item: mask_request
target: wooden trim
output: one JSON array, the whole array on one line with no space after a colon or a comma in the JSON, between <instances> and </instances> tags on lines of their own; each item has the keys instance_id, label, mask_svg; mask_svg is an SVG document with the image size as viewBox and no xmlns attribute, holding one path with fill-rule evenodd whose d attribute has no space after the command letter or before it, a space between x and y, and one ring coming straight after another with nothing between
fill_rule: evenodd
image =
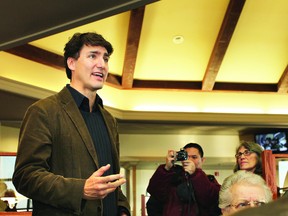
<instances>
[{"instance_id":1,"label":"wooden trim","mask_svg":"<svg viewBox=\"0 0 288 216\"><path fill-rule=\"evenodd\" d=\"M0 156L15 156L18 154L15 152L0 152Z\"/></svg>"},{"instance_id":2,"label":"wooden trim","mask_svg":"<svg viewBox=\"0 0 288 216\"><path fill-rule=\"evenodd\" d=\"M46 50L37 47L29 44L26 44L22 45L5 50L5 52L16 55L20 57L28 59L39 63L42 64L64 71L65 69L64 61L64 57Z\"/></svg>"},{"instance_id":3,"label":"wooden trim","mask_svg":"<svg viewBox=\"0 0 288 216\"><path fill-rule=\"evenodd\" d=\"M246 0L230 0L226 13L224 18L217 38L211 55L206 70L203 80L202 85L202 90L207 91L212 91L215 84L216 79L218 72L223 60L227 50L240 16Z\"/></svg>"},{"instance_id":4,"label":"wooden trim","mask_svg":"<svg viewBox=\"0 0 288 216\"><path fill-rule=\"evenodd\" d=\"M274 200L278 198L278 194L276 180L276 158L288 158L288 154L274 154L273 155L272 150L264 150L262 153L262 159L263 177L267 184L271 189L273 196L273 198Z\"/></svg>"},{"instance_id":5,"label":"wooden trim","mask_svg":"<svg viewBox=\"0 0 288 216\"><path fill-rule=\"evenodd\" d=\"M276 167L275 158L273 155L271 150L264 150L262 153L262 161L263 173L263 177L270 188L272 192L273 196L273 199L277 199L277 194L276 175Z\"/></svg>"},{"instance_id":6,"label":"wooden trim","mask_svg":"<svg viewBox=\"0 0 288 216\"><path fill-rule=\"evenodd\" d=\"M130 20L129 25L127 42L124 62L122 76L122 87L125 89L130 89L133 87L134 71L136 63L139 44L144 16L145 10L145 6L138 8L132 10L130 14Z\"/></svg>"},{"instance_id":7,"label":"wooden trim","mask_svg":"<svg viewBox=\"0 0 288 216\"><path fill-rule=\"evenodd\" d=\"M129 169L125 168L126 178L126 196L129 203L131 203L131 197L130 193L131 183L130 181L131 173Z\"/></svg>"},{"instance_id":8,"label":"wooden trim","mask_svg":"<svg viewBox=\"0 0 288 216\"><path fill-rule=\"evenodd\" d=\"M0 212L0 215L11 216L32 216L32 212Z\"/></svg>"},{"instance_id":9,"label":"wooden trim","mask_svg":"<svg viewBox=\"0 0 288 216\"><path fill-rule=\"evenodd\" d=\"M136 169L137 171L136 165L133 165L132 168L132 182L133 190L132 188L133 196L133 214L131 215L136 216L136 204L137 200L136 195L137 195L136 191L137 193L136 188Z\"/></svg>"},{"instance_id":10,"label":"wooden trim","mask_svg":"<svg viewBox=\"0 0 288 216\"><path fill-rule=\"evenodd\" d=\"M143 194L141 194L141 216L146 216L146 208L145 195Z\"/></svg>"},{"instance_id":11,"label":"wooden trim","mask_svg":"<svg viewBox=\"0 0 288 216\"><path fill-rule=\"evenodd\" d=\"M287 65L278 83L278 93L287 93L288 91L288 65Z\"/></svg>"}]
</instances>

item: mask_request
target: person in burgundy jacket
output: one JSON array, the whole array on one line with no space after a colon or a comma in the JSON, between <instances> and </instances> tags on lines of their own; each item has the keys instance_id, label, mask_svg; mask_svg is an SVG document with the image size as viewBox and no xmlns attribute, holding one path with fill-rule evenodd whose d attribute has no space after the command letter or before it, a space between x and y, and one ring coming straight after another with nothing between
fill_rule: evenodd
<instances>
[{"instance_id":1,"label":"person in burgundy jacket","mask_svg":"<svg viewBox=\"0 0 288 216\"><path fill-rule=\"evenodd\" d=\"M202 147L196 143L188 143L181 151L177 152L169 149L166 159L166 163L159 166L151 178L148 186L147 191L154 200L158 200L158 205L153 205L158 208L163 207L162 215L169 216L217 216L221 215L221 211L218 207L218 201L219 197L220 185L214 177L213 175L206 175L202 169L202 165L205 159ZM182 166L175 164L175 161L181 161ZM154 210L152 209L147 209L148 212Z\"/></svg>"}]
</instances>

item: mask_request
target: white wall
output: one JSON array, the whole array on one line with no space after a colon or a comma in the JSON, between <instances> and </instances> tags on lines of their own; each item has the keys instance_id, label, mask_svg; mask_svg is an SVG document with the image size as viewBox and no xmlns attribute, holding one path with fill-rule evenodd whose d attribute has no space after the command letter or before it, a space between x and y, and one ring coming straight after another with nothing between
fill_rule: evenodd
<instances>
[{"instance_id":1,"label":"white wall","mask_svg":"<svg viewBox=\"0 0 288 216\"><path fill-rule=\"evenodd\" d=\"M17 150L18 143L19 129L10 127L0 126L0 152L16 152Z\"/></svg>"},{"instance_id":2,"label":"white wall","mask_svg":"<svg viewBox=\"0 0 288 216\"><path fill-rule=\"evenodd\" d=\"M185 135L181 134L177 135L178 134L163 134L159 135L151 134L120 134L120 145L121 143L120 153L121 157L132 156L145 156L149 157L166 156L168 149L178 150L186 144L190 142L195 142L200 144L203 148L204 152L204 156L209 157L233 157L235 153L235 149L239 142L239 135L194 135L189 134Z\"/></svg>"}]
</instances>

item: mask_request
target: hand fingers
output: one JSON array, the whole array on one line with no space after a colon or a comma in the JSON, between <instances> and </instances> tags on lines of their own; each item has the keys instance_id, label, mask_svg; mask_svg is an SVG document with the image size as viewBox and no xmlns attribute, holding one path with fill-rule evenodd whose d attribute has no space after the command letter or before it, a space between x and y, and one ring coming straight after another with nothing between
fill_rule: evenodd
<instances>
[{"instance_id":1,"label":"hand fingers","mask_svg":"<svg viewBox=\"0 0 288 216\"><path fill-rule=\"evenodd\" d=\"M170 157L174 157L174 153L175 154L173 150L168 150L168 156Z\"/></svg>"},{"instance_id":2,"label":"hand fingers","mask_svg":"<svg viewBox=\"0 0 288 216\"><path fill-rule=\"evenodd\" d=\"M111 164L107 164L107 165L101 167L91 175L94 177L99 177L103 175L108 169L109 171L110 165Z\"/></svg>"},{"instance_id":3,"label":"hand fingers","mask_svg":"<svg viewBox=\"0 0 288 216\"><path fill-rule=\"evenodd\" d=\"M123 179L124 176L121 174L114 174L107 176L102 176L100 177L96 176L92 176L96 178L97 179L95 179L97 183L101 183L105 184L111 182L109 183L114 182L116 182L118 180Z\"/></svg>"},{"instance_id":4,"label":"hand fingers","mask_svg":"<svg viewBox=\"0 0 288 216\"><path fill-rule=\"evenodd\" d=\"M110 182L107 183L108 188L116 188L120 186L125 183L126 183L126 179L122 178L118 179L116 181Z\"/></svg>"},{"instance_id":5,"label":"hand fingers","mask_svg":"<svg viewBox=\"0 0 288 216\"><path fill-rule=\"evenodd\" d=\"M101 199L105 197L110 193L114 191L118 187L126 182L126 179L123 178L123 175L119 174L115 174L113 175L106 176L102 177L99 177L95 175L88 178L85 183L83 195L85 199Z\"/></svg>"},{"instance_id":6,"label":"hand fingers","mask_svg":"<svg viewBox=\"0 0 288 216\"><path fill-rule=\"evenodd\" d=\"M110 193L116 190L116 188L125 183L127 181L123 178L121 178L117 180L112 182L108 182L100 184L99 183L95 189L97 189L97 197L99 198L103 198L105 197Z\"/></svg>"}]
</instances>

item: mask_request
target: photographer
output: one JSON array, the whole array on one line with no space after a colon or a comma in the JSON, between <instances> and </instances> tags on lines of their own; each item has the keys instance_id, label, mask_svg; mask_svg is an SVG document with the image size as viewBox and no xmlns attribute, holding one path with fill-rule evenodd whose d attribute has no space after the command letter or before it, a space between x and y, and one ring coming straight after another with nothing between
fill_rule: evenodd
<instances>
[{"instance_id":1,"label":"photographer","mask_svg":"<svg viewBox=\"0 0 288 216\"><path fill-rule=\"evenodd\" d=\"M202 170L202 165L205 159L203 156L204 154L202 147L196 143L189 143L184 146L184 150L177 152L173 150L169 150L166 158L166 164L160 165L151 178L147 190L153 198L159 201L159 203L163 203L163 211L162 215L169 216L217 216L222 213L218 207L218 202L220 186L213 175L206 175ZM175 165L175 161L181 161L182 165ZM151 209L147 209L148 214Z\"/></svg>"}]
</instances>

